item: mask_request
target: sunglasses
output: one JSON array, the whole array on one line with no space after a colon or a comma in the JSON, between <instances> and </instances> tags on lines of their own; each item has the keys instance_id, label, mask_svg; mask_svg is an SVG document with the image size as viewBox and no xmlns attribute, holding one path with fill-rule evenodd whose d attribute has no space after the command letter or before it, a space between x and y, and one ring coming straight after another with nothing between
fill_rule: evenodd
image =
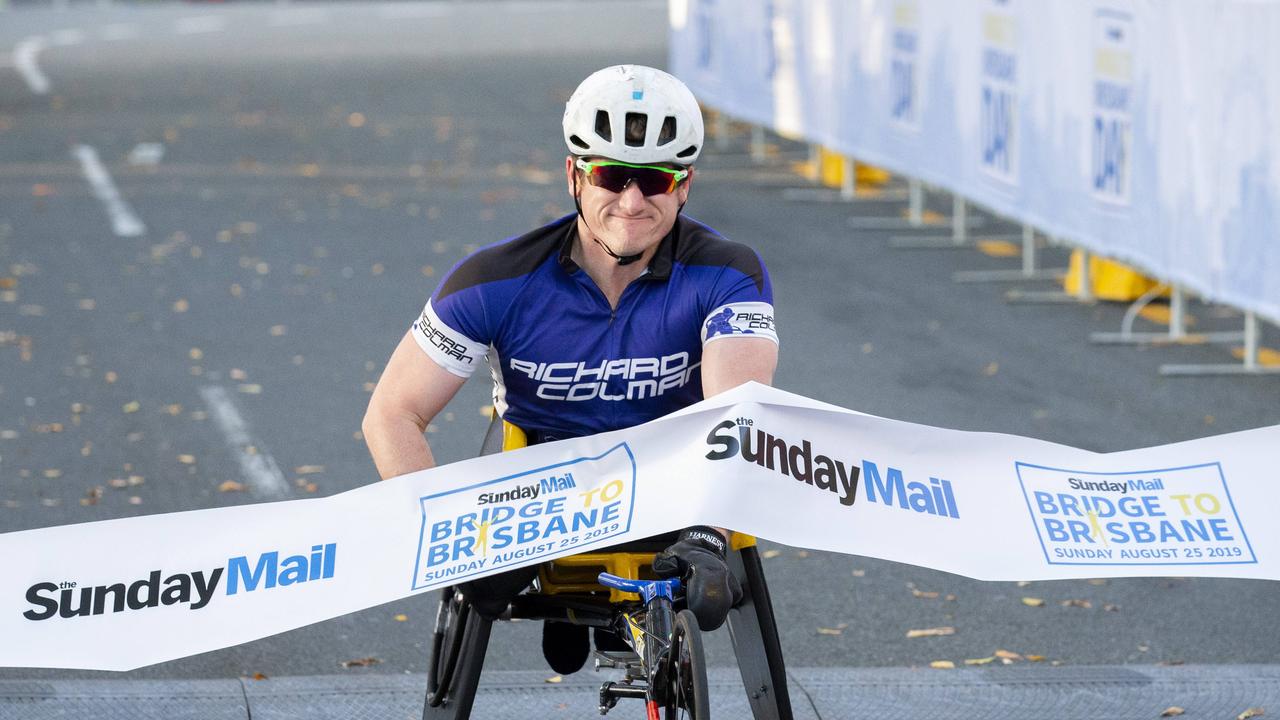
<instances>
[{"instance_id":1,"label":"sunglasses","mask_svg":"<svg viewBox=\"0 0 1280 720\"><path fill-rule=\"evenodd\" d=\"M614 193L622 193L633 180L644 196L650 196L671 193L691 173L686 169L678 170L660 166L648 165L638 165L609 160L589 161L580 158L575 161L575 166L584 172L588 183Z\"/></svg>"}]
</instances>

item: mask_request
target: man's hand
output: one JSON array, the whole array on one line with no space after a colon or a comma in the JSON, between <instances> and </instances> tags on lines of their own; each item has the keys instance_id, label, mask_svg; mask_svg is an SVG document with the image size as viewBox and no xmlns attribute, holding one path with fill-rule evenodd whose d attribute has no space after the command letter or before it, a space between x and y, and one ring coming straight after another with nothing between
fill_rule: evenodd
<instances>
[{"instance_id":1,"label":"man's hand","mask_svg":"<svg viewBox=\"0 0 1280 720\"><path fill-rule=\"evenodd\" d=\"M723 536L713 528L705 526L695 526L683 530L677 542L656 555L652 569L661 577L681 577L685 584L688 606L694 613L703 632L714 630L723 624L730 609L742 599L742 589L737 579L730 572L725 561L727 545Z\"/></svg>"}]
</instances>

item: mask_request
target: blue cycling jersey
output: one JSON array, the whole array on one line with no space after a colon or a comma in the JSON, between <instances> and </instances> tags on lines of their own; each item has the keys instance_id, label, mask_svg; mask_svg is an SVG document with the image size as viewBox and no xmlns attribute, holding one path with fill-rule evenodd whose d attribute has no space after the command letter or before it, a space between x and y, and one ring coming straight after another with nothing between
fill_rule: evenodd
<instances>
[{"instance_id":1,"label":"blue cycling jersey","mask_svg":"<svg viewBox=\"0 0 1280 720\"><path fill-rule=\"evenodd\" d=\"M569 257L576 235L576 215L569 215L524 235L479 250L456 264L444 278L413 326L412 335L431 359L457 376L468 377L487 360L494 383L494 408L504 419L543 438L563 439L628 427L665 415L702 399L700 367L704 344L734 337L764 337L776 342L770 280L764 265L752 249L725 239L709 228L682 215L662 241L645 274L626 287L615 310L589 276Z\"/></svg>"}]
</instances>

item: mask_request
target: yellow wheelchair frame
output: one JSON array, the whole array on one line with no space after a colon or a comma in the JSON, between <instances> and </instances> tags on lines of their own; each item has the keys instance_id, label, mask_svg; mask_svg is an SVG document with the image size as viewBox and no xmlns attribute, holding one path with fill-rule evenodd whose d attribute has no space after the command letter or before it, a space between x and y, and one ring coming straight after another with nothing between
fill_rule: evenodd
<instances>
[{"instance_id":1,"label":"yellow wheelchair frame","mask_svg":"<svg viewBox=\"0 0 1280 720\"><path fill-rule=\"evenodd\" d=\"M729 614L728 627L754 720L793 720L780 642L755 537L735 532L732 536L727 561L743 588L744 598ZM469 718L493 623L468 610L468 601L453 588L442 589L423 720L459 720ZM596 581L600 571L631 579L652 579L654 552L621 550L590 552L550 560L539 566L534 592L517 599L537 600L537 607L559 609L559 614L534 616L508 610L514 616L575 621L575 609L588 609L579 599L599 600L606 589ZM487 434L481 454L525 448L528 443L525 431L496 417ZM609 588L608 604L640 601L639 595ZM441 637L446 647L441 653Z\"/></svg>"}]
</instances>

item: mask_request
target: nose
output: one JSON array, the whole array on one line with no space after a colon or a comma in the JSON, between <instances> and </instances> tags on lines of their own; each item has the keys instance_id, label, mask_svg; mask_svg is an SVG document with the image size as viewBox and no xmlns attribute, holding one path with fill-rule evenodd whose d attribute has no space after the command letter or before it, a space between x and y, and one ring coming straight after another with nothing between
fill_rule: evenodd
<instances>
[{"instance_id":1,"label":"nose","mask_svg":"<svg viewBox=\"0 0 1280 720\"><path fill-rule=\"evenodd\" d=\"M637 183L632 181L621 191L618 203L619 207L627 211L636 211L642 209L647 202Z\"/></svg>"}]
</instances>

